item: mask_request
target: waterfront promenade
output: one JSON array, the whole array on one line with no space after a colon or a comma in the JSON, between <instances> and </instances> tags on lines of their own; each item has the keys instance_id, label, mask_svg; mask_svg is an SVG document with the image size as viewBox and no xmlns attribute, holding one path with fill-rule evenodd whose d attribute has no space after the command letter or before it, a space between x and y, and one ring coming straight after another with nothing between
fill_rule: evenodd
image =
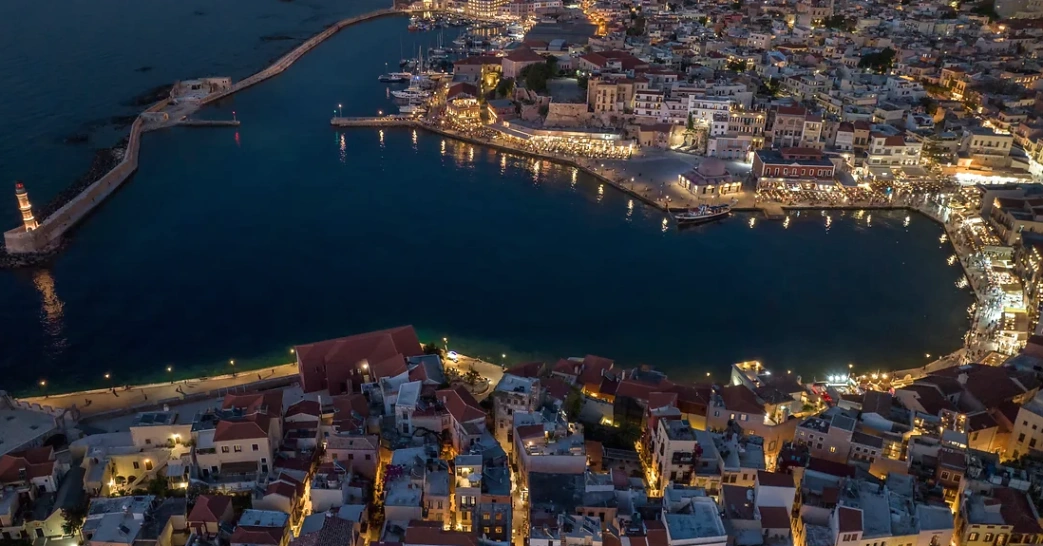
<instances>
[{"instance_id":1,"label":"waterfront promenade","mask_svg":"<svg viewBox=\"0 0 1043 546\"><path fill-rule=\"evenodd\" d=\"M129 411L143 411L147 409L160 408L165 404L174 405L194 400L218 397L227 392L239 392L263 388L288 385L297 380L298 370L296 362L277 366L212 377L204 377L140 385L118 385L108 388L52 395L40 395L19 399L25 402L60 409L77 409L81 418L87 418L118 414Z\"/></svg>"}]
</instances>

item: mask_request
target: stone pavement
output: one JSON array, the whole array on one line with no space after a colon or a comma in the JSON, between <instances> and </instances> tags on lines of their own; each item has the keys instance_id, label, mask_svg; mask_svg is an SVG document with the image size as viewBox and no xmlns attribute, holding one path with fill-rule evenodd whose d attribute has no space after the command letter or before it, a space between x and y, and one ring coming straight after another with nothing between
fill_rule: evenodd
<instances>
[{"instance_id":1,"label":"stone pavement","mask_svg":"<svg viewBox=\"0 0 1043 546\"><path fill-rule=\"evenodd\" d=\"M226 375L133 386L128 389L120 385L112 389L100 389L72 393L22 398L25 402L58 408L77 408L81 418L94 417L105 414L141 410L167 403L175 404L188 398L199 398L211 394L218 396L223 391L238 389L243 390L253 384L275 383L295 377L298 372L296 363Z\"/></svg>"}]
</instances>

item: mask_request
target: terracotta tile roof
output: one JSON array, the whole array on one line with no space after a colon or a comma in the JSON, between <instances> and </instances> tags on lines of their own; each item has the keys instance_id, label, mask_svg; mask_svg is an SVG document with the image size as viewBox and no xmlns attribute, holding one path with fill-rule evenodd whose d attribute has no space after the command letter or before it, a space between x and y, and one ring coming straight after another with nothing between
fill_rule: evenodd
<instances>
[{"instance_id":1,"label":"terracotta tile roof","mask_svg":"<svg viewBox=\"0 0 1043 546\"><path fill-rule=\"evenodd\" d=\"M873 390L868 390L865 394L862 401L862 413L875 413L887 418L890 414L893 398L890 393Z\"/></svg>"},{"instance_id":2,"label":"terracotta tile roof","mask_svg":"<svg viewBox=\"0 0 1043 546\"><path fill-rule=\"evenodd\" d=\"M838 525L840 533L856 533L863 531L862 522L862 515L861 510L841 506L837 508L838 512Z\"/></svg>"},{"instance_id":3,"label":"terracotta tile roof","mask_svg":"<svg viewBox=\"0 0 1043 546\"><path fill-rule=\"evenodd\" d=\"M188 522L212 523L217 523L221 521L221 518L232 504L231 497L220 495L201 495L197 497L196 502L187 519Z\"/></svg>"},{"instance_id":4,"label":"terracotta tile roof","mask_svg":"<svg viewBox=\"0 0 1043 546\"><path fill-rule=\"evenodd\" d=\"M246 415L262 412L268 415L277 417L283 415L283 394L282 390L274 390L261 393L237 394L226 394L221 405L223 409L240 409Z\"/></svg>"},{"instance_id":5,"label":"terracotta tile roof","mask_svg":"<svg viewBox=\"0 0 1043 546\"><path fill-rule=\"evenodd\" d=\"M520 47L505 57L503 60L520 63L536 63L545 61L544 57L536 53L527 47Z\"/></svg>"},{"instance_id":6,"label":"terracotta tile roof","mask_svg":"<svg viewBox=\"0 0 1043 546\"><path fill-rule=\"evenodd\" d=\"M613 377L607 376L602 377L601 382L598 388L598 393L604 395L615 396L617 392L619 384L619 381Z\"/></svg>"},{"instance_id":7,"label":"terracotta tile roof","mask_svg":"<svg viewBox=\"0 0 1043 546\"><path fill-rule=\"evenodd\" d=\"M366 419L369 415L369 405L364 395L358 393L354 394L344 395L333 397L332 402L334 409L334 414L332 420L333 425L342 431L352 431L360 428L364 428Z\"/></svg>"},{"instance_id":8,"label":"terracotta tile roof","mask_svg":"<svg viewBox=\"0 0 1043 546\"><path fill-rule=\"evenodd\" d=\"M1008 487L1000 487L993 490L992 497L1000 501L1000 512L1005 523L1013 526L1013 532L1020 534L1038 534L1043 533L1043 529L1038 520L1032 517L1033 510L1027 498L1025 493Z\"/></svg>"},{"instance_id":9,"label":"terracotta tile roof","mask_svg":"<svg viewBox=\"0 0 1043 546\"><path fill-rule=\"evenodd\" d=\"M541 382L544 391L549 397L564 401L572 390L572 387L563 380L558 377L553 377Z\"/></svg>"},{"instance_id":10,"label":"terracotta tile roof","mask_svg":"<svg viewBox=\"0 0 1043 546\"><path fill-rule=\"evenodd\" d=\"M495 56L482 55L478 56L472 56L452 62L454 66L479 65L500 65L502 62L502 58Z\"/></svg>"},{"instance_id":11,"label":"terracotta tile roof","mask_svg":"<svg viewBox=\"0 0 1043 546\"><path fill-rule=\"evenodd\" d=\"M299 498L303 495L305 488L303 484L290 476L286 474L280 474L278 480L269 483L265 491L265 495L278 495L291 500L291 501Z\"/></svg>"},{"instance_id":12,"label":"terracotta tile roof","mask_svg":"<svg viewBox=\"0 0 1043 546\"><path fill-rule=\"evenodd\" d=\"M217 423L214 434L214 441L221 442L239 440L267 438L270 421L266 416L257 415L254 419L248 419L232 421L230 420L222 420Z\"/></svg>"},{"instance_id":13,"label":"terracotta tile roof","mask_svg":"<svg viewBox=\"0 0 1043 546\"><path fill-rule=\"evenodd\" d=\"M763 406L757 399L756 395L746 387L741 385L730 385L722 388L720 394L726 410L752 414L763 414L765 410Z\"/></svg>"},{"instance_id":14,"label":"terracotta tile roof","mask_svg":"<svg viewBox=\"0 0 1043 546\"><path fill-rule=\"evenodd\" d=\"M437 398L442 401L446 408L456 421L461 423L478 420L484 420L486 415L472 395L465 389L461 385L451 389L443 389L436 392Z\"/></svg>"},{"instance_id":15,"label":"terracotta tile roof","mask_svg":"<svg viewBox=\"0 0 1043 546\"><path fill-rule=\"evenodd\" d=\"M545 430L542 424L534 424L532 425L525 425L517 427L516 436L519 440L526 440L536 438L543 438L545 435Z\"/></svg>"},{"instance_id":16,"label":"terracotta tile roof","mask_svg":"<svg viewBox=\"0 0 1043 546\"><path fill-rule=\"evenodd\" d=\"M807 469L816 471L840 477L854 477L855 473L855 468L845 464L815 457L810 457L808 462Z\"/></svg>"},{"instance_id":17,"label":"terracotta tile roof","mask_svg":"<svg viewBox=\"0 0 1043 546\"><path fill-rule=\"evenodd\" d=\"M793 476L790 474L762 471L757 471L757 483L762 486L777 487L795 487Z\"/></svg>"},{"instance_id":18,"label":"terracotta tile roof","mask_svg":"<svg viewBox=\"0 0 1043 546\"><path fill-rule=\"evenodd\" d=\"M777 115L804 116L807 114L807 110L805 108L797 106L777 106L776 111Z\"/></svg>"},{"instance_id":19,"label":"terracotta tile roof","mask_svg":"<svg viewBox=\"0 0 1043 546\"><path fill-rule=\"evenodd\" d=\"M424 354L413 326L402 326L395 328L302 345L295 348L302 385L305 393L328 389L333 396L344 393L344 385L356 392L364 376L364 364L372 368L370 376L373 381L383 376L377 373L392 373L396 375L406 371L405 357Z\"/></svg>"},{"instance_id":20,"label":"terracotta tile roof","mask_svg":"<svg viewBox=\"0 0 1043 546\"><path fill-rule=\"evenodd\" d=\"M942 396L935 386L926 384L914 384L899 389L899 391L906 391L914 393L917 401L923 408L925 412L931 415L937 415L943 410L955 410L955 408L949 400Z\"/></svg>"},{"instance_id":21,"label":"terracotta tile roof","mask_svg":"<svg viewBox=\"0 0 1043 546\"><path fill-rule=\"evenodd\" d=\"M648 401L648 408L653 409L665 407L676 407L677 405L678 395L673 392L655 392L650 394Z\"/></svg>"},{"instance_id":22,"label":"terracotta tile roof","mask_svg":"<svg viewBox=\"0 0 1043 546\"><path fill-rule=\"evenodd\" d=\"M785 508L772 506L759 506L761 527L767 529L790 529L790 518Z\"/></svg>"},{"instance_id":23,"label":"terracotta tile roof","mask_svg":"<svg viewBox=\"0 0 1043 546\"><path fill-rule=\"evenodd\" d=\"M657 384L652 384L632 379L625 379L620 382L616 392L616 398L624 397L647 401L654 392L663 392L673 386L669 381L664 381Z\"/></svg>"},{"instance_id":24,"label":"terracotta tile roof","mask_svg":"<svg viewBox=\"0 0 1043 546\"><path fill-rule=\"evenodd\" d=\"M322 412L320 404L316 401L310 400L302 400L288 407L285 416L288 417L298 415L304 415L320 417Z\"/></svg>"},{"instance_id":25,"label":"terracotta tile roof","mask_svg":"<svg viewBox=\"0 0 1043 546\"><path fill-rule=\"evenodd\" d=\"M547 365L543 362L530 362L528 363L517 364L507 369L504 373L514 375L518 377L529 378L537 377L541 376Z\"/></svg>"},{"instance_id":26,"label":"terracotta tile roof","mask_svg":"<svg viewBox=\"0 0 1043 546\"><path fill-rule=\"evenodd\" d=\"M0 483L10 483L22 481L20 471L24 470L26 479L39 478L52 475L54 470L53 447L45 446L6 454L0 457Z\"/></svg>"},{"instance_id":27,"label":"terracotta tile roof","mask_svg":"<svg viewBox=\"0 0 1043 546\"><path fill-rule=\"evenodd\" d=\"M403 546L478 546L477 537L473 534L460 531L443 531L440 526L436 527L430 526L416 525L417 522L411 522L405 533L403 541Z\"/></svg>"},{"instance_id":28,"label":"terracotta tile roof","mask_svg":"<svg viewBox=\"0 0 1043 546\"><path fill-rule=\"evenodd\" d=\"M556 373L578 377L582 370L582 366L580 362L577 362L566 359L559 359L553 368L553 372Z\"/></svg>"},{"instance_id":29,"label":"terracotta tile roof","mask_svg":"<svg viewBox=\"0 0 1043 546\"><path fill-rule=\"evenodd\" d=\"M602 357L591 355L586 355L583 360L582 365L582 370L578 378L581 384L588 385L599 384L604 373L613 368L614 364L612 360Z\"/></svg>"},{"instance_id":30,"label":"terracotta tile roof","mask_svg":"<svg viewBox=\"0 0 1043 546\"><path fill-rule=\"evenodd\" d=\"M230 544L269 545L280 545L285 529L276 527L260 527L240 526L235 529L229 539Z\"/></svg>"}]
</instances>

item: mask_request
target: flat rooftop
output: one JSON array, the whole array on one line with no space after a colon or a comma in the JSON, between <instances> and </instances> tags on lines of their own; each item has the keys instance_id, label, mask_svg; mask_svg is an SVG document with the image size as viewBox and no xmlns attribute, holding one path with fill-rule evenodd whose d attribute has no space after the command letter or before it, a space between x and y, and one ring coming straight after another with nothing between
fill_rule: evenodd
<instances>
[{"instance_id":1,"label":"flat rooftop","mask_svg":"<svg viewBox=\"0 0 1043 546\"><path fill-rule=\"evenodd\" d=\"M673 441L690 441L694 442L696 439L693 429L687 420L667 420L662 422L665 426L668 438Z\"/></svg>"},{"instance_id":2,"label":"flat rooftop","mask_svg":"<svg viewBox=\"0 0 1043 546\"><path fill-rule=\"evenodd\" d=\"M152 411L148 412L143 412L136 415L132 426L142 426L165 425L174 424L178 418L178 413L173 411Z\"/></svg>"},{"instance_id":3,"label":"flat rooftop","mask_svg":"<svg viewBox=\"0 0 1043 546\"><path fill-rule=\"evenodd\" d=\"M496 392L527 394L531 393L535 383L538 382L538 378L524 378L509 374L504 374L502 378L495 388Z\"/></svg>"},{"instance_id":4,"label":"flat rooftop","mask_svg":"<svg viewBox=\"0 0 1043 546\"><path fill-rule=\"evenodd\" d=\"M698 539L696 538L726 537L726 532L715 502L710 498L691 498L692 514L665 514L665 522L668 534L672 541Z\"/></svg>"},{"instance_id":5,"label":"flat rooftop","mask_svg":"<svg viewBox=\"0 0 1043 546\"><path fill-rule=\"evenodd\" d=\"M18 409L2 409L0 413L0 438L4 439L0 449L0 454L5 454L19 449L23 446L30 443L38 438L51 432L56 427L54 418L47 413Z\"/></svg>"},{"instance_id":6,"label":"flat rooftop","mask_svg":"<svg viewBox=\"0 0 1043 546\"><path fill-rule=\"evenodd\" d=\"M282 528L287 524L289 517L286 513L277 511L248 509L243 512L238 522L238 526L266 527L277 527Z\"/></svg>"}]
</instances>

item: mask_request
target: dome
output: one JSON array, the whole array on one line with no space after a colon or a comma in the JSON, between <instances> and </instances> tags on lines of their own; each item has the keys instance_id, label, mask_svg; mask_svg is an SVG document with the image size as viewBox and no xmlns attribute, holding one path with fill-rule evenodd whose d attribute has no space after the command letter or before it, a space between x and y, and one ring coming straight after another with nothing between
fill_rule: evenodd
<instances>
[{"instance_id":1,"label":"dome","mask_svg":"<svg viewBox=\"0 0 1043 546\"><path fill-rule=\"evenodd\" d=\"M698 167L698 172L706 177L718 177L727 175L726 165L725 162L719 159L710 157L703 160Z\"/></svg>"}]
</instances>

